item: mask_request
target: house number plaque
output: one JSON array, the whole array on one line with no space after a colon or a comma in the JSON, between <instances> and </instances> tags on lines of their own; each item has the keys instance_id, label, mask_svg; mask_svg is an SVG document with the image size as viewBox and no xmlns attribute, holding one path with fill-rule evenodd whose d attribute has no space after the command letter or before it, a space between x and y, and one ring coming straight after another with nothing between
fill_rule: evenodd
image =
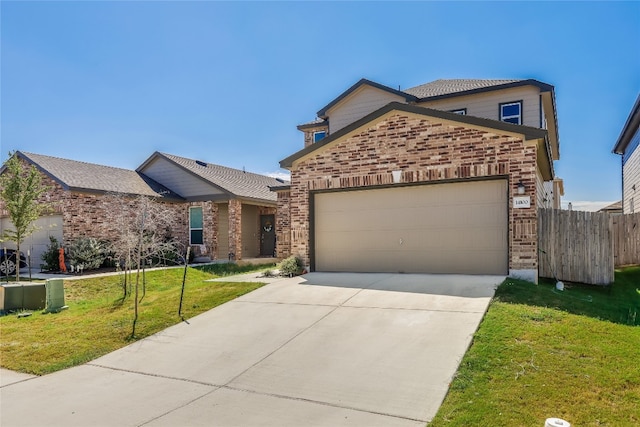
<instances>
[{"instance_id":1,"label":"house number plaque","mask_svg":"<svg viewBox=\"0 0 640 427\"><path fill-rule=\"evenodd\" d=\"M517 209L520 208L529 208L530 206L530 196L519 196L513 198L513 208Z\"/></svg>"}]
</instances>

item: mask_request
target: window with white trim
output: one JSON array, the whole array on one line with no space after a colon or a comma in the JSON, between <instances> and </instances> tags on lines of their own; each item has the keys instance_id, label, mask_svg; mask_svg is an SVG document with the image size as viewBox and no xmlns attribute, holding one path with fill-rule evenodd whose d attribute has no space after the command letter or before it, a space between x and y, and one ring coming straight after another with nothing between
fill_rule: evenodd
<instances>
[{"instance_id":1,"label":"window with white trim","mask_svg":"<svg viewBox=\"0 0 640 427\"><path fill-rule=\"evenodd\" d=\"M202 207L189 207L189 217L190 245L203 245L203 212Z\"/></svg>"},{"instance_id":2,"label":"window with white trim","mask_svg":"<svg viewBox=\"0 0 640 427\"><path fill-rule=\"evenodd\" d=\"M326 137L326 131L317 131L313 133L313 142L316 143Z\"/></svg>"},{"instance_id":3,"label":"window with white trim","mask_svg":"<svg viewBox=\"0 0 640 427\"><path fill-rule=\"evenodd\" d=\"M518 102L500 103L500 120L506 122L519 125L522 124L522 101L516 101Z\"/></svg>"},{"instance_id":4,"label":"window with white trim","mask_svg":"<svg viewBox=\"0 0 640 427\"><path fill-rule=\"evenodd\" d=\"M462 115L466 115L467 113L467 109L465 108L461 108L463 109L458 109L450 110L449 112L456 114Z\"/></svg>"}]
</instances>

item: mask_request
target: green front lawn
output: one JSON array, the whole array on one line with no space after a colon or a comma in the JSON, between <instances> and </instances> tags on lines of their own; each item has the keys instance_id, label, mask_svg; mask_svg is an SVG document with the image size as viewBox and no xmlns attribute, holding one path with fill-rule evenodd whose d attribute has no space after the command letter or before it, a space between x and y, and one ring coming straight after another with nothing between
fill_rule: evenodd
<instances>
[{"instance_id":1,"label":"green front lawn","mask_svg":"<svg viewBox=\"0 0 640 427\"><path fill-rule=\"evenodd\" d=\"M572 426L640 426L640 266L617 271L615 284L607 288L565 284L566 290L562 292L555 290L555 281L544 281L539 285L508 279L501 286L475 336L471 347L463 359L446 399L430 426L543 426L546 418L557 417L570 422Z\"/></svg>"},{"instance_id":2,"label":"green front lawn","mask_svg":"<svg viewBox=\"0 0 640 427\"><path fill-rule=\"evenodd\" d=\"M87 362L129 344L132 340L131 336L133 316L133 294L123 301L122 275L65 281L65 302L70 308L56 314L43 314L37 311L28 317L18 317L15 313L0 317L0 366L17 371L41 375ZM178 315L183 269L168 269L146 272L146 294L140 303L135 339L140 339L160 331L181 321ZM188 268L182 311L185 320L262 286L257 283L204 282L227 273L224 267L215 266L216 275L209 271L212 267ZM242 267L243 271L262 270L267 266ZM236 272L235 267L230 263L228 268Z\"/></svg>"}]
</instances>

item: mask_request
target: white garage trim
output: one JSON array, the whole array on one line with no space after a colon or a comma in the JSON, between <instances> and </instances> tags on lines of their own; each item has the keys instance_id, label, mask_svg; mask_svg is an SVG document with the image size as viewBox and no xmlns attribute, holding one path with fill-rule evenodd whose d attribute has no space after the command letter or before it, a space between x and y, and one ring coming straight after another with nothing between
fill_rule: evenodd
<instances>
[{"instance_id":1,"label":"white garage trim","mask_svg":"<svg viewBox=\"0 0 640 427\"><path fill-rule=\"evenodd\" d=\"M508 192L506 179L455 182L314 193L312 197L312 269L316 271L378 272L485 274L508 274Z\"/></svg>"}]
</instances>

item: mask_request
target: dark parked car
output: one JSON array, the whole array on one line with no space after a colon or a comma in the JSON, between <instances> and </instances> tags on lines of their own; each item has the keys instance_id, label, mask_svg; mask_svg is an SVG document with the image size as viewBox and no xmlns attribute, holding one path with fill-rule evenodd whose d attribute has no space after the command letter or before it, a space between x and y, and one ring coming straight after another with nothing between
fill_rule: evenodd
<instances>
[{"instance_id":1,"label":"dark parked car","mask_svg":"<svg viewBox=\"0 0 640 427\"><path fill-rule=\"evenodd\" d=\"M16 272L17 256L17 251L13 249L6 249L6 258L5 255L5 250L0 247L0 275L12 275ZM19 257L19 268L23 268L27 267L27 263L24 255L21 251Z\"/></svg>"}]
</instances>

